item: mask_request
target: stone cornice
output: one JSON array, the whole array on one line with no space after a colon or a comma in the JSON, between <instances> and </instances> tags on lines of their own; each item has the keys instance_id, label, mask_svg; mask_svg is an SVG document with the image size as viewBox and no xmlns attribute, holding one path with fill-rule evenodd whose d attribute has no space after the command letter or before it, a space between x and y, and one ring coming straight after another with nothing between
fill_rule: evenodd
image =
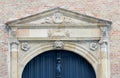
<instances>
[{"instance_id":1,"label":"stone cornice","mask_svg":"<svg viewBox=\"0 0 120 78\"><path fill-rule=\"evenodd\" d=\"M92 27L107 26L109 30L111 27L112 22L110 21L105 20L97 18L82 14L76 12L72 12L72 11L61 8L58 7L58 8L51 9L43 12L39 13L29 16L19 19L12 21L6 23L6 25L10 27L15 27L13 26L20 28L29 28L27 29L31 28L35 29L33 28L41 28L48 27L48 25L46 24L26 24L28 23L32 21L33 21L47 17L53 15L57 12L63 14L65 16L79 20L86 21L84 22L92 23L92 25L88 24L90 25L85 25L79 24L75 25L67 24L69 25L63 24L49 24L49 28L51 26L53 28L56 26L62 26L60 25L64 26L68 26L73 28L78 26L79 27L85 27L85 28L89 27L87 28Z\"/></svg>"},{"instance_id":2,"label":"stone cornice","mask_svg":"<svg viewBox=\"0 0 120 78\"><path fill-rule=\"evenodd\" d=\"M53 41L58 40L69 41L73 41L86 40L100 40L100 37L78 37L74 38L76 37L72 38L51 38L45 37L47 38L39 37L18 37L18 40L21 41Z\"/></svg>"},{"instance_id":3,"label":"stone cornice","mask_svg":"<svg viewBox=\"0 0 120 78\"><path fill-rule=\"evenodd\" d=\"M16 27L19 29L38 29L47 28L47 29L51 28L55 29L53 28L74 28L72 29L77 28L95 28L104 27L108 27L109 29L109 25L103 24L90 24L86 25L78 24L77 25L73 24L14 24L10 26L11 28Z\"/></svg>"}]
</instances>

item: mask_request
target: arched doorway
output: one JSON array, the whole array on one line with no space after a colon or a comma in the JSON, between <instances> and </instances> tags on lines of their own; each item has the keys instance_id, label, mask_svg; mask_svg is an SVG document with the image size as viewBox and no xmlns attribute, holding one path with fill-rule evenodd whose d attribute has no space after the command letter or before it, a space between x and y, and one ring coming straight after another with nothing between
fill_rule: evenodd
<instances>
[{"instance_id":1,"label":"arched doorway","mask_svg":"<svg viewBox=\"0 0 120 78\"><path fill-rule=\"evenodd\" d=\"M93 68L90 63L81 56L78 55L70 51L62 50L50 50L52 51L48 51L41 54L32 59L25 67L22 75L22 78L96 78L95 72Z\"/></svg>"}]
</instances>

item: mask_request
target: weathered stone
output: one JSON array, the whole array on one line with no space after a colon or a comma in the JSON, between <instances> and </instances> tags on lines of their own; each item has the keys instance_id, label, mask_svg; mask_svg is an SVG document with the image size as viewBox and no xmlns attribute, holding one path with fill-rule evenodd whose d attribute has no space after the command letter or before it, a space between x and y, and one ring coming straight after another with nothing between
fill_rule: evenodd
<instances>
[{"instance_id":1,"label":"weathered stone","mask_svg":"<svg viewBox=\"0 0 120 78\"><path fill-rule=\"evenodd\" d=\"M13 18L18 19L16 18L21 18L25 16L31 15L51 8L58 7L58 6L64 8L74 11L84 14L85 14L96 17L107 19L111 20L113 22L112 29L110 32L110 51L111 69L111 78L119 78L120 76L120 71L117 71L117 74L113 73L114 72L114 68L116 68L117 67L113 65L116 63L119 64L120 62L120 44L119 46L120 40L120 24L119 19L120 21L119 15L120 17L119 2L120 4L119 0L108 0L104 1L98 0L91 1L91 0L74 0L66 1L68 0L55 1L45 0L41 1L37 0L1 0L0 4L0 8L1 12L0 13L1 17L0 22L2 24L8 21L13 20ZM0 78L9 78L9 68L8 70L9 65L7 61L7 59L10 59L6 56L9 56L8 51L8 34L4 28L5 27L0 27L0 54L2 57L0 55L0 66L1 64L0 69ZM25 31L23 34L22 32L18 33L24 35L24 37L30 32L25 30ZM1 61L4 61L4 63L3 62ZM3 67L3 63L4 65Z\"/></svg>"}]
</instances>

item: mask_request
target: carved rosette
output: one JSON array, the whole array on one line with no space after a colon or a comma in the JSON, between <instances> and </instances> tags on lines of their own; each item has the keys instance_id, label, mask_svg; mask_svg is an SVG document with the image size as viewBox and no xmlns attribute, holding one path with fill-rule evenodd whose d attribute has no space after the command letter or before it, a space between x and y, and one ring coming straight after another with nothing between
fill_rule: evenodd
<instances>
[{"instance_id":1,"label":"carved rosette","mask_svg":"<svg viewBox=\"0 0 120 78\"><path fill-rule=\"evenodd\" d=\"M47 17L45 18L40 21L41 24L60 24L64 22L65 17L62 13L58 12L57 12L52 15L53 16Z\"/></svg>"},{"instance_id":2,"label":"carved rosette","mask_svg":"<svg viewBox=\"0 0 120 78\"><path fill-rule=\"evenodd\" d=\"M91 42L89 46L90 50L94 51L98 48L98 44L94 42L92 42L92 44Z\"/></svg>"},{"instance_id":3,"label":"carved rosette","mask_svg":"<svg viewBox=\"0 0 120 78\"><path fill-rule=\"evenodd\" d=\"M53 15L52 19L53 17L53 22L57 24L62 23L64 21L64 17L62 13L57 12Z\"/></svg>"},{"instance_id":4,"label":"carved rosette","mask_svg":"<svg viewBox=\"0 0 120 78\"><path fill-rule=\"evenodd\" d=\"M30 49L30 45L26 42L23 42L21 45L21 49L24 51L28 51Z\"/></svg>"},{"instance_id":5,"label":"carved rosette","mask_svg":"<svg viewBox=\"0 0 120 78\"><path fill-rule=\"evenodd\" d=\"M62 49L64 48L64 43L61 41L55 41L53 45L54 49L59 49L57 50Z\"/></svg>"}]
</instances>

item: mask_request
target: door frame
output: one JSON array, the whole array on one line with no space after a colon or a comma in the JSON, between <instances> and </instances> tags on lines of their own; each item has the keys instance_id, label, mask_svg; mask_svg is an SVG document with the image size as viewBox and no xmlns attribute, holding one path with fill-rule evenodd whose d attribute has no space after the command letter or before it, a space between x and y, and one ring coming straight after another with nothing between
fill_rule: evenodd
<instances>
[{"instance_id":1,"label":"door frame","mask_svg":"<svg viewBox=\"0 0 120 78\"><path fill-rule=\"evenodd\" d=\"M110 78L110 67L109 48L110 44L109 40L109 36L108 31L110 30L111 26L111 22L97 18L81 14L64 9L60 8L55 8L53 9L27 17L13 21L7 22L6 25L6 29L8 30L9 36L9 48L10 48L9 52L10 60L9 64L10 69L9 74L10 72L10 78L21 78L22 72L24 68L24 67L31 59L40 54L49 50L59 49L64 50L66 50L74 52L83 57L92 65L95 71L96 75L97 78ZM84 25L80 23L75 24L71 24L67 23L65 24L61 24L61 18L59 21L58 19L54 20L53 19L54 23L52 24L37 24L39 25L33 24L26 24L27 21L28 23L33 20L33 22L39 18L42 19L41 17L45 17L53 15L53 17L56 13L57 12L61 12L56 14L62 15L63 14L68 17L76 19L75 21L73 20L71 21L70 19L70 22L75 23L76 20L87 24ZM43 36L43 34L42 34L34 36L35 35L34 32L39 32L36 30L37 31L32 31L35 29L40 29L38 30L47 35ZM69 32L66 30L67 28L70 32ZM75 32L73 33L69 33L71 32ZM50 32L47 31L49 31L50 29ZM71 36L72 34L72 38Z\"/></svg>"}]
</instances>

